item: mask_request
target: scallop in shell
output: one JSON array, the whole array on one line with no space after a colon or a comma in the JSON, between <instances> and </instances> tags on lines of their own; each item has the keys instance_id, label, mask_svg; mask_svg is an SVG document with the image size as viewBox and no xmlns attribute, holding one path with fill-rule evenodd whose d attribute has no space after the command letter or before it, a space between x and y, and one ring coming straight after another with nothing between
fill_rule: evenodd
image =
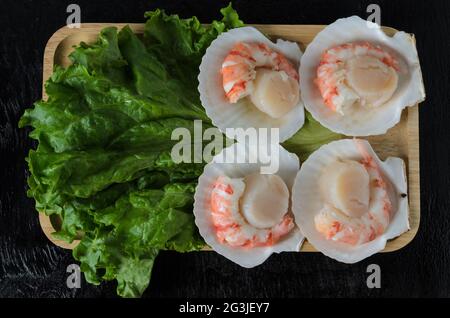
<instances>
[{"instance_id":1,"label":"scallop in shell","mask_svg":"<svg viewBox=\"0 0 450 318\"><path fill-rule=\"evenodd\" d=\"M324 254L339 261L346 263L354 263L380 251L385 247L387 240L395 238L409 229L407 187L404 162L399 158L389 158L383 162L379 159L367 141L358 139L342 139L323 146L316 151L305 161L296 177L292 193L293 212L297 223L302 233L315 248Z\"/></svg>"},{"instance_id":2,"label":"scallop in shell","mask_svg":"<svg viewBox=\"0 0 450 318\"><path fill-rule=\"evenodd\" d=\"M221 34L211 43L202 59L199 76L199 90L201 102L212 122L216 126L232 140L235 136L227 133L226 128L279 128L280 143L284 141L301 128L304 122L304 108L299 96L298 68L302 53L296 43L279 39L275 44L253 27L240 27Z\"/></svg>"},{"instance_id":3,"label":"scallop in shell","mask_svg":"<svg viewBox=\"0 0 450 318\"><path fill-rule=\"evenodd\" d=\"M307 110L324 126L335 132L351 136L365 136L382 134L399 122L403 109L424 100L425 96L419 60L413 36L401 31L396 33L393 37L387 36L377 24L366 21L356 16L340 19L324 28L307 47L301 60L300 71L300 80L301 94Z\"/></svg>"},{"instance_id":4,"label":"scallop in shell","mask_svg":"<svg viewBox=\"0 0 450 318\"><path fill-rule=\"evenodd\" d=\"M272 253L279 253L285 251L298 251L304 239L295 223L290 207L290 191L299 168L299 161L296 155L290 153L278 145L271 145L278 150L278 171L273 174L261 174L261 168L264 164L259 160L257 148L236 143L215 156L211 162L207 164L196 188L194 207L195 222L201 235L205 241L213 250L241 266L249 268L262 264ZM258 160L254 163L248 159L254 155Z\"/></svg>"}]
</instances>

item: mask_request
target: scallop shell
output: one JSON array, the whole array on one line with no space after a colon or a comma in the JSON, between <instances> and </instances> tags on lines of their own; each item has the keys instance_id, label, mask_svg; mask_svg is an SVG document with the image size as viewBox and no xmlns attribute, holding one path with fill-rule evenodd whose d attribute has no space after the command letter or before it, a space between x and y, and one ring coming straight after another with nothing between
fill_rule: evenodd
<instances>
[{"instance_id":1,"label":"scallop shell","mask_svg":"<svg viewBox=\"0 0 450 318\"><path fill-rule=\"evenodd\" d=\"M399 122L403 108L412 106L425 99L425 94L419 60L413 36L402 31L398 32L392 37L387 36L377 24L362 19L356 16L340 19L324 28L307 47L301 60L300 71L300 86L302 98L306 108L316 120L326 127L335 132L351 136L365 136L382 134ZM399 81L397 89L391 99L379 108L368 110L364 109L351 115L341 115L329 109L324 103L317 87L314 82L318 65L322 55L329 48L346 43L366 41L379 45L395 56L400 61L400 66L403 71L399 75Z\"/></svg>"},{"instance_id":2,"label":"scallop shell","mask_svg":"<svg viewBox=\"0 0 450 318\"><path fill-rule=\"evenodd\" d=\"M304 239L297 226L285 237L272 246L249 248L232 247L228 245L220 243L216 237L212 221L211 214L210 198L213 185L218 177L225 175L231 178L240 178L260 171L261 166L265 166L259 161L256 163L223 163L222 156L226 154L226 158L232 160L226 162L244 162L248 162L251 153L257 155L258 152L256 147L245 145L240 143L236 143L231 146L222 150L222 152L215 156L211 162L206 165L203 173L200 177L194 198L194 210L195 222L202 237L209 246L218 253L241 266L247 268L251 268L261 264L273 253L279 253L285 251L299 251L299 250ZM292 188L295 176L298 171L300 163L298 157L294 154L290 153L278 145L272 145L279 150L279 168L276 174L281 177L286 184L289 190Z\"/></svg>"},{"instance_id":3,"label":"scallop shell","mask_svg":"<svg viewBox=\"0 0 450 318\"><path fill-rule=\"evenodd\" d=\"M270 48L283 54L292 62L298 66L302 53L296 43L279 39L275 44L271 41L255 28L251 27L243 27L230 30L220 35L211 43L202 59L199 76L198 75L200 98L201 102L206 111L207 115L212 119L212 123L230 138L234 140L234 136L230 134L226 134L226 128L279 128L280 143L284 141L290 137L302 127L304 122L304 108L301 100L291 111L279 119L275 119L262 112L252 105L248 99L242 99L234 104L229 103L224 93L222 82L222 77L220 72L222 64L225 58L234 45L238 42L257 42L267 44Z\"/></svg>"},{"instance_id":4,"label":"scallop shell","mask_svg":"<svg viewBox=\"0 0 450 318\"><path fill-rule=\"evenodd\" d=\"M316 151L305 161L296 177L292 193L292 207L296 222L302 233L317 250L330 257L344 263L354 263L362 260L384 249L388 239L392 239L409 230L409 210L407 197L401 195L407 193L407 182L405 172L405 164L401 158L388 157L383 163L377 156L368 142L364 140L357 141L362 142L365 148L379 166L388 184L388 190L395 214L384 234L369 242L356 246L351 246L324 238L315 228L314 217L324 205L320 194L318 180L324 168L337 159L347 159L360 160L362 158L354 139L344 139L335 141L323 146Z\"/></svg>"}]
</instances>

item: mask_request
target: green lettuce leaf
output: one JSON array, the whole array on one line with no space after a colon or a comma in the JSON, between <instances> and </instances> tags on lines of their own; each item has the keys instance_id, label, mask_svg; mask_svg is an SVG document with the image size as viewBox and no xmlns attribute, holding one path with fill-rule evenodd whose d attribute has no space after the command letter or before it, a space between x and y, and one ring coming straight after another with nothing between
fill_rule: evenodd
<instances>
[{"instance_id":1,"label":"green lettuce leaf","mask_svg":"<svg viewBox=\"0 0 450 318\"><path fill-rule=\"evenodd\" d=\"M27 160L30 172L28 196L34 197L38 211L61 218L61 226L54 235L69 242L82 239L72 253L79 262L88 282L98 284L105 280L117 280L117 293L125 297L139 297L149 284L153 264L159 250L192 251L203 247L204 243L198 233L192 212L193 198L197 179L203 169L203 163L173 163L170 153L176 141L170 140L174 128L183 127L193 134L195 118L203 121L203 130L212 126L199 101L197 75L201 58L212 40L223 31L243 25L231 6L222 10L224 18L207 26L201 25L196 18L184 19L167 15L161 10L146 13L147 21L143 37L136 36L128 26L119 31L113 27L102 29L95 44L80 43L69 56L73 64L65 69L57 66L45 86L48 99L36 102L32 108L26 110L19 123L19 127L32 126L30 137L38 141L38 148L30 151ZM203 142L192 138L191 143Z\"/></svg>"},{"instance_id":2,"label":"green lettuce leaf","mask_svg":"<svg viewBox=\"0 0 450 318\"><path fill-rule=\"evenodd\" d=\"M310 154L319 148L323 145L335 140L343 138L344 136L333 132L319 124L312 116L309 112L305 111L305 122L303 126L296 134L282 144L284 148L291 152L296 153L299 157L300 161L303 162L308 158Z\"/></svg>"},{"instance_id":3,"label":"green lettuce leaf","mask_svg":"<svg viewBox=\"0 0 450 318\"><path fill-rule=\"evenodd\" d=\"M152 264L159 250L168 249L184 252L200 249L204 244L196 229L193 221L192 208L193 194L195 190L195 183L179 184L174 183L166 185L163 189L153 189L132 191L120 198L114 205L95 212L94 218L98 225L97 229L92 232L87 233L74 251L75 258L81 261L81 267L89 283L98 284L103 280L118 279L118 294L125 297L135 297L141 295L149 283Z\"/></svg>"}]
</instances>

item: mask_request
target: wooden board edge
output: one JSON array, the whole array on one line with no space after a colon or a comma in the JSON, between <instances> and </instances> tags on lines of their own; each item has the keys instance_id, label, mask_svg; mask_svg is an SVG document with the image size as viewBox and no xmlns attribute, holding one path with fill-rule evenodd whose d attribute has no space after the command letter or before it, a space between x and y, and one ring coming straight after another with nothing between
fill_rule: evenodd
<instances>
[{"instance_id":1,"label":"wooden board edge","mask_svg":"<svg viewBox=\"0 0 450 318\"><path fill-rule=\"evenodd\" d=\"M38 212L39 214L39 219L40 225L45 235L48 239L50 241L55 245L62 248L71 250L75 248L79 243L80 242L79 240L75 240L71 243L55 238L52 234L56 231L51 221L51 217L42 212Z\"/></svg>"}]
</instances>

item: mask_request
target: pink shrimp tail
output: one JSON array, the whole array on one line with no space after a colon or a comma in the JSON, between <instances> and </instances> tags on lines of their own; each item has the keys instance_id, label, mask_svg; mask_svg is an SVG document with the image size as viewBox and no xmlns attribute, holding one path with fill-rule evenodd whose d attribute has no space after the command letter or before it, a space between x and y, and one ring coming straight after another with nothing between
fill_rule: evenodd
<instances>
[{"instance_id":1,"label":"pink shrimp tail","mask_svg":"<svg viewBox=\"0 0 450 318\"><path fill-rule=\"evenodd\" d=\"M239 99L249 95L251 92L251 82L255 79L257 67L271 69L277 71L283 71L289 76L298 81L299 77L297 70L289 60L285 56L278 52L273 51L269 46L263 43L248 43L238 42L233 47L225 58L221 68L222 82L226 97L230 103L236 103Z\"/></svg>"}]
</instances>

